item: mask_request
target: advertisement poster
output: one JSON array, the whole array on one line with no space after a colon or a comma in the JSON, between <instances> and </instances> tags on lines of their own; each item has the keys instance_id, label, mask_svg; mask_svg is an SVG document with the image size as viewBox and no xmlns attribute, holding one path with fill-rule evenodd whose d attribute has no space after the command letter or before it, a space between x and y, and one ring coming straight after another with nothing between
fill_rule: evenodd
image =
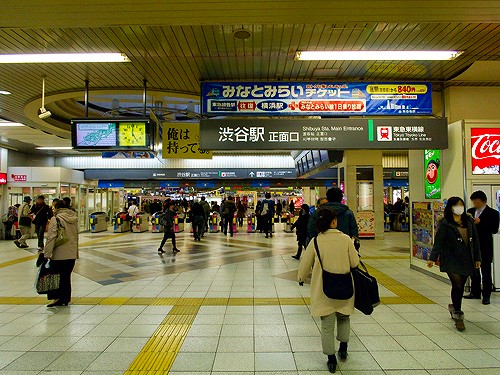
<instances>
[{"instance_id":1,"label":"advertisement poster","mask_svg":"<svg viewBox=\"0 0 500 375\"><path fill-rule=\"evenodd\" d=\"M427 115L432 114L432 88L430 83L392 83L336 82L207 82L202 84L201 102L203 115L244 115L255 116L270 115L275 116L292 115L399 115Z\"/></svg>"},{"instance_id":2,"label":"advertisement poster","mask_svg":"<svg viewBox=\"0 0 500 375\"><path fill-rule=\"evenodd\" d=\"M424 150L424 164L426 169L425 180L425 195L426 199L441 199L441 170L440 166L441 162L441 150Z\"/></svg>"},{"instance_id":3,"label":"advertisement poster","mask_svg":"<svg viewBox=\"0 0 500 375\"><path fill-rule=\"evenodd\" d=\"M162 131L163 140L162 151L162 157L165 159L171 158L194 159L211 159L212 155L211 151L203 150L200 145L200 125L197 123L164 123Z\"/></svg>"},{"instance_id":4,"label":"advertisement poster","mask_svg":"<svg viewBox=\"0 0 500 375\"><path fill-rule=\"evenodd\" d=\"M484 175L500 175L500 128L471 128L471 145L472 167L472 174L477 175L483 174Z\"/></svg>"},{"instance_id":5,"label":"advertisement poster","mask_svg":"<svg viewBox=\"0 0 500 375\"><path fill-rule=\"evenodd\" d=\"M359 237L375 237L375 215L373 211L361 211L356 213L356 217L358 225Z\"/></svg>"}]
</instances>

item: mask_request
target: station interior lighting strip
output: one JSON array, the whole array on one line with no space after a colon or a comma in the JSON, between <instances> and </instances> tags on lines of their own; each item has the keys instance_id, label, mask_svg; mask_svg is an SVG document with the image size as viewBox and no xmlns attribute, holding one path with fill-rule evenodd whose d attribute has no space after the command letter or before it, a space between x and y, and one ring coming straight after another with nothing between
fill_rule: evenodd
<instances>
[{"instance_id":1,"label":"station interior lighting strip","mask_svg":"<svg viewBox=\"0 0 500 375\"><path fill-rule=\"evenodd\" d=\"M124 53L44 53L42 54L0 54L0 64L32 63L76 63L121 62L130 62L130 59Z\"/></svg>"},{"instance_id":2,"label":"station interior lighting strip","mask_svg":"<svg viewBox=\"0 0 500 375\"><path fill-rule=\"evenodd\" d=\"M368 61L420 61L443 60L452 60L459 56L463 51L297 51L295 55L295 60L304 60L308 61L315 60Z\"/></svg>"}]
</instances>

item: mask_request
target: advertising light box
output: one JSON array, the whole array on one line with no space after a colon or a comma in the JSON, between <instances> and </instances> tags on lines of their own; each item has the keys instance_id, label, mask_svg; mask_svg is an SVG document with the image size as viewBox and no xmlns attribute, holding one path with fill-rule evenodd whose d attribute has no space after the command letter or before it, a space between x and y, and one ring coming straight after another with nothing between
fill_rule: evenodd
<instances>
[{"instance_id":1,"label":"advertising light box","mask_svg":"<svg viewBox=\"0 0 500 375\"><path fill-rule=\"evenodd\" d=\"M472 174L477 175L500 175L500 128L471 128L471 145L472 167Z\"/></svg>"},{"instance_id":2,"label":"advertising light box","mask_svg":"<svg viewBox=\"0 0 500 375\"><path fill-rule=\"evenodd\" d=\"M425 195L426 199L441 199L441 154L440 150L424 150L424 167L426 168L425 177Z\"/></svg>"},{"instance_id":3,"label":"advertising light box","mask_svg":"<svg viewBox=\"0 0 500 375\"><path fill-rule=\"evenodd\" d=\"M86 151L140 151L144 151L153 149L154 143L154 133L152 125L148 119L85 119L72 119L72 145L74 149Z\"/></svg>"}]
</instances>

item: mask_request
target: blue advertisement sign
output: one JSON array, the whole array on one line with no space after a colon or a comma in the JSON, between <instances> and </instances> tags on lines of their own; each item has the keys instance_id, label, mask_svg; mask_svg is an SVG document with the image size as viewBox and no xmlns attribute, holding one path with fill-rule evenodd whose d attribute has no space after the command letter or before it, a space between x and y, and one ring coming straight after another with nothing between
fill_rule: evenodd
<instances>
[{"instance_id":1,"label":"blue advertisement sign","mask_svg":"<svg viewBox=\"0 0 500 375\"><path fill-rule=\"evenodd\" d=\"M265 115L274 116L279 115L324 116L340 115L428 115L432 114L432 88L430 83L375 83L355 82L351 83L321 82L207 82L202 84L201 93L202 111L203 115L231 115L260 116Z\"/></svg>"}]
</instances>

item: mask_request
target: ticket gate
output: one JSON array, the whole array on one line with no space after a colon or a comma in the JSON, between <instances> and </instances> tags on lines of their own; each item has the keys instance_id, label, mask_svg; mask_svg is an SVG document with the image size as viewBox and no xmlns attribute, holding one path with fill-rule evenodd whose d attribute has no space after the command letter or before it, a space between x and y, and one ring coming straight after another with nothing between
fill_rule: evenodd
<instances>
[{"instance_id":1,"label":"ticket gate","mask_svg":"<svg viewBox=\"0 0 500 375\"><path fill-rule=\"evenodd\" d=\"M391 224L390 217L389 213L385 213L384 218L384 232L390 232L391 228Z\"/></svg>"},{"instance_id":2,"label":"ticket gate","mask_svg":"<svg viewBox=\"0 0 500 375\"><path fill-rule=\"evenodd\" d=\"M133 219L133 224L132 229L133 233L141 233L149 230L149 223L150 219L149 218L149 214L143 212L139 212Z\"/></svg>"},{"instance_id":3,"label":"ticket gate","mask_svg":"<svg viewBox=\"0 0 500 375\"><path fill-rule=\"evenodd\" d=\"M161 212L157 212L152 215L151 224L152 222L152 233L161 233L164 231L164 227L160 224L160 217L164 214Z\"/></svg>"},{"instance_id":4,"label":"ticket gate","mask_svg":"<svg viewBox=\"0 0 500 375\"><path fill-rule=\"evenodd\" d=\"M215 212L214 212L210 214L209 219L209 232L212 233L216 233L220 231L221 230L220 225L220 214Z\"/></svg>"},{"instance_id":5,"label":"ticket gate","mask_svg":"<svg viewBox=\"0 0 500 375\"><path fill-rule=\"evenodd\" d=\"M256 217L255 213L252 213L247 215L247 233L255 233L256 231Z\"/></svg>"},{"instance_id":6,"label":"ticket gate","mask_svg":"<svg viewBox=\"0 0 500 375\"><path fill-rule=\"evenodd\" d=\"M233 229L233 233L237 233L238 229L237 220L237 215L238 214L234 213L232 223Z\"/></svg>"},{"instance_id":7,"label":"ticket gate","mask_svg":"<svg viewBox=\"0 0 500 375\"><path fill-rule=\"evenodd\" d=\"M113 219L113 223L114 233L121 233L125 232L130 231L130 221L126 219L128 219L128 213L126 212L119 212L114 215Z\"/></svg>"},{"instance_id":8,"label":"ticket gate","mask_svg":"<svg viewBox=\"0 0 500 375\"><path fill-rule=\"evenodd\" d=\"M177 233L184 231L185 222L185 218L180 218L177 214L174 218L174 232Z\"/></svg>"},{"instance_id":9,"label":"ticket gate","mask_svg":"<svg viewBox=\"0 0 500 375\"><path fill-rule=\"evenodd\" d=\"M107 230L109 219L108 215L104 212L94 212L89 215L90 227L90 232L92 233L96 233L104 231L108 231Z\"/></svg>"},{"instance_id":10,"label":"ticket gate","mask_svg":"<svg viewBox=\"0 0 500 375\"><path fill-rule=\"evenodd\" d=\"M292 233L292 225L293 225L295 221L295 217L294 214L290 213L286 213L286 218L284 230L287 233Z\"/></svg>"}]
</instances>

